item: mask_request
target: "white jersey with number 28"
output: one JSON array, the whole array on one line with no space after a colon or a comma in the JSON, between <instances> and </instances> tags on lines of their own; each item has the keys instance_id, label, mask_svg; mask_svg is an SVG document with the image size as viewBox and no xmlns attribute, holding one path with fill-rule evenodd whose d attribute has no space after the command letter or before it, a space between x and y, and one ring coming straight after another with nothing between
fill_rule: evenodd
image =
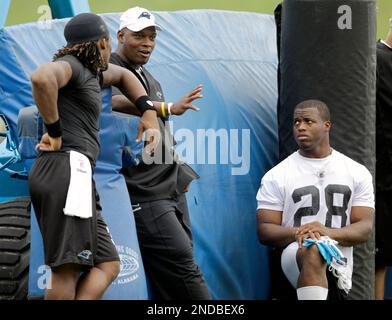
<instances>
[{"instance_id":1,"label":"white jersey with number 28","mask_svg":"<svg viewBox=\"0 0 392 320\"><path fill-rule=\"evenodd\" d=\"M302 157L298 151L292 154L265 174L262 179L260 188L257 194L258 209L282 211L282 226L291 227L298 227L309 222L318 221L327 227L334 228L342 228L350 223L350 215L352 206L362 206L374 208L374 193L371 173L363 166L334 149L330 155L322 159ZM347 258L352 261L352 250L343 250Z\"/></svg>"}]
</instances>

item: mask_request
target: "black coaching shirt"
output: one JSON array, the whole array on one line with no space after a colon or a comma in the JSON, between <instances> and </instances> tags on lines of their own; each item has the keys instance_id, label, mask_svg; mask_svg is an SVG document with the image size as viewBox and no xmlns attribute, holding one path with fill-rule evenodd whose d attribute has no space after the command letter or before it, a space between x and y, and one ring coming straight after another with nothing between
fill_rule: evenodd
<instances>
[{"instance_id":1,"label":"black coaching shirt","mask_svg":"<svg viewBox=\"0 0 392 320\"><path fill-rule=\"evenodd\" d=\"M185 187L193 180L200 178L197 174L191 167L184 163L179 163L172 158L174 140L170 133L170 129L164 126L164 119L158 118L162 138L158 147L161 151L163 155L163 163L144 164L141 160L140 164L134 167L126 167L122 168L121 172L124 176L131 199L132 203L137 203L142 202L175 198L182 194ZM143 85L151 100L156 101L164 101L164 97L159 83L143 66L140 70L136 70L124 61L121 58L117 53L112 53L110 63L116 64L129 70L135 74L135 75ZM112 95L123 95L117 87L113 87ZM170 164L166 164L164 160L168 158ZM168 138L164 140L165 134Z\"/></svg>"},{"instance_id":2,"label":"black coaching shirt","mask_svg":"<svg viewBox=\"0 0 392 320\"><path fill-rule=\"evenodd\" d=\"M392 191L392 49L380 41L377 44L377 78L376 101L376 191Z\"/></svg>"},{"instance_id":3,"label":"black coaching shirt","mask_svg":"<svg viewBox=\"0 0 392 320\"><path fill-rule=\"evenodd\" d=\"M71 65L72 71L72 77L67 85L59 90L58 97L58 110L63 132L62 139L62 151L74 150L86 155L94 166L99 153L99 116L101 108L101 88L98 75L97 77L75 57L70 55L63 56L55 61L66 61Z\"/></svg>"}]
</instances>

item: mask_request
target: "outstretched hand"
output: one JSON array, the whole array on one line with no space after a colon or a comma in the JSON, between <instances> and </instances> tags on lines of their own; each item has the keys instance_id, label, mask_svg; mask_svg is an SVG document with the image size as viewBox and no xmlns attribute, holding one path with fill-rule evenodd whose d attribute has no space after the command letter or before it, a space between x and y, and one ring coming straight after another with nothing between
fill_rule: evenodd
<instances>
[{"instance_id":1,"label":"outstretched hand","mask_svg":"<svg viewBox=\"0 0 392 320\"><path fill-rule=\"evenodd\" d=\"M179 100L172 105L171 110L171 114L176 115L181 115L190 109L195 111L199 111L201 110L192 104L194 100L199 99L204 97L201 93L203 86L199 85L190 92L184 96Z\"/></svg>"},{"instance_id":2,"label":"outstretched hand","mask_svg":"<svg viewBox=\"0 0 392 320\"><path fill-rule=\"evenodd\" d=\"M37 144L35 148L40 151L57 151L61 149L62 143L62 138L60 137L54 138L49 136L48 133L45 133L42 137L40 143Z\"/></svg>"}]
</instances>

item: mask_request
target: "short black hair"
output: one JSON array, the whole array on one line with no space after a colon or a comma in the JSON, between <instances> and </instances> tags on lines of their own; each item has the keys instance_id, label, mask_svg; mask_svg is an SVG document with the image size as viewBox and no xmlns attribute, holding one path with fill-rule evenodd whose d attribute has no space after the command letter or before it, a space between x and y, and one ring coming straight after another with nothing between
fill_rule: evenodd
<instances>
[{"instance_id":1,"label":"short black hair","mask_svg":"<svg viewBox=\"0 0 392 320\"><path fill-rule=\"evenodd\" d=\"M330 112L328 106L323 102L319 100L313 99L309 99L311 100L306 100L296 105L294 109L294 112L299 109L301 109L316 108L319 112L320 116L323 121L330 121Z\"/></svg>"}]
</instances>

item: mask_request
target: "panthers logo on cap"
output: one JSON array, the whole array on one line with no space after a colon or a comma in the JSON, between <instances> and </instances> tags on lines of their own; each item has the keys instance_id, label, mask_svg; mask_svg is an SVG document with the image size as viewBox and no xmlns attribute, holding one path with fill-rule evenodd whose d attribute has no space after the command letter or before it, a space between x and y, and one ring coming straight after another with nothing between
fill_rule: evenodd
<instances>
[{"instance_id":1,"label":"panthers logo on cap","mask_svg":"<svg viewBox=\"0 0 392 320\"><path fill-rule=\"evenodd\" d=\"M145 12L141 13L139 17L138 18L138 19L143 18L151 19L150 18L151 16L148 12L144 11Z\"/></svg>"}]
</instances>

